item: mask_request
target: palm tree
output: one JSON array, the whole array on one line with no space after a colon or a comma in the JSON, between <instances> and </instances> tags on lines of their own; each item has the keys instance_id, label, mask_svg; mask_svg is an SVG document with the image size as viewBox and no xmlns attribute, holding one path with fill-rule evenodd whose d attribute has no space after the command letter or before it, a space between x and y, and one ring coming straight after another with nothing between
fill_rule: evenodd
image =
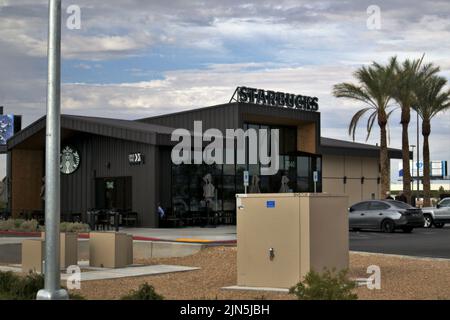
<instances>
[{"instance_id":1,"label":"palm tree","mask_svg":"<svg viewBox=\"0 0 450 320\"><path fill-rule=\"evenodd\" d=\"M430 206L430 199L431 195L430 186L430 166L429 137L431 133L431 121L436 115L445 110L450 108L450 90L446 90L445 87L448 81L443 77L434 75L426 81L421 83L421 85L416 89L417 104L413 105L413 109L417 111L422 120L423 150L423 165L424 169L423 176L424 202L424 206Z\"/></svg>"},{"instance_id":2,"label":"palm tree","mask_svg":"<svg viewBox=\"0 0 450 320\"><path fill-rule=\"evenodd\" d=\"M388 120L393 110L389 111L389 103L392 98L393 86L396 84L394 80L396 60L394 57L385 67L374 62L371 66L364 66L357 70L354 75L359 84L345 83L341 83L334 86L333 95L339 98L347 98L361 102L367 106L354 114L349 126L349 133L355 141L355 134L356 128L360 120L366 113L371 112L367 121L367 133L366 142L370 136L375 120L377 120L380 131L380 159L381 181L381 188L380 197L383 198L390 189L390 161L388 156L387 141L387 130Z\"/></svg>"},{"instance_id":3,"label":"palm tree","mask_svg":"<svg viewBox=\"0 0 450 320\"><path fill-rule=\"evenodd\" d=\"M396 58L395 57L391 58L391 63L395 63L396 68L395 86L394 87L393 97L400 106L401 110L402 140L403 183L403 191L408 203L410 203L411 197L411 181L410 162L409 141L408 130L410 119L411 106L416 102L415 90L420 83L427 80L439 71L439 67L435 67L433 64L422 65L424 54L420 59L412 60L407 59L400 65L395 62Z\"/></svg>"}]
</instances>

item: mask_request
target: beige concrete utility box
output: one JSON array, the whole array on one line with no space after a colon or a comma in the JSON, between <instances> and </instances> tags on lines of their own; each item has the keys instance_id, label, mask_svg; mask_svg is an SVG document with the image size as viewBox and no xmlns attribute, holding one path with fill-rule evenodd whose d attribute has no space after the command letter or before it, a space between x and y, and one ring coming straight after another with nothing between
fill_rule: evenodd
<instances>
[{"instance_id":1,"label":"beige concrete utility box","mask_svg":"<svg viewBox=\"0 0 450 320\"><path fill-rule=\"evenodd\" d=\"M131 237L124 233L108 232L91 232L90 235L89 245L90 257L90 266L96 267L113 268L121 268L131 264L133 258Z\"/></svg>"},{"instance_id":2,"label":"beige concrete utility box","mask_svg":"<svg viewBox=\"0 0 450 320\"><path fill-rule=\"evenodd\" d=\"M348 196L342 195L294 193L285 193L281 194L237 194L237 262L238 286L258 287L289 288L303 279L304 275L312 269L320 272L326 267L330 269L334 268L338 270L348 268L349 260L348 220L347 213Z\"/></svg>"},{"instance_id":3,"label":"beige concrete utility box","mask_svg":"<svg viewBox=\"0 0 450 320\"><path fill-rule=\"evenodd\" d=\"M42 239L31 239L22 241L22 272L27 273L33 272L40 273L42 272L44 255L45 243Z\"/></svg>"},{"instance_id":4,"label":"beige concrete utility box","mask_svg":"<svg viewBox=\"0 0 450 320\"><path fill-rule=\"evenodd\" d=\"M78 264L78 233L60 233L60 268L63 270L67 269L67 267ZM45 240L45 232L41 232L41 239Z\"/></svg>"},{"instance_id":5,"label":"beige concrete utility box","mask_svg":"<svg viewBox=\"0 0 450 320\"><path fill-rule=\"evenodd\" d=\"M133 236L128 234L127 235L127 265L132 265L133 263L134 252L133 251Z\"/></svg>"},{"instance_id":6,"label":"beige concrete utility box","mask_svg":"<svg viewBox=\"0 0 450 320\"><path fill-rule=\"evenodd\" d=\"M22 243L22 271L26 273L33 272L42 273L43 260L45 260L45 233L42 233L40 239L24 240ZM78 255L77 234L73 233L60 233L60 269L65 270L69 266L78 264Z\"/></svg>"}]
</instances>

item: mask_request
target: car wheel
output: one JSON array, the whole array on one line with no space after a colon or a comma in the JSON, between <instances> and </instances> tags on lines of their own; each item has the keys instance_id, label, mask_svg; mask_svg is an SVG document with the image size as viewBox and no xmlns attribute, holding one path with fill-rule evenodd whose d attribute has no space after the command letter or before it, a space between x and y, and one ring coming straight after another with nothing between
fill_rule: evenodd
<instances>
[{"instance_id":1,"label":"car wheel","mask_svg":"<svg viewBox=\"0 0 450 320\"><path fill-rule=\"evenodd\" d=\"M443 223L437 223L435 222L434 224L435 228L443 228L445 224Z\"/></svg>"},{"instance_id":2,"label":"car wheel","mask_svg":"<svg viewBox=\"0 0 450 320\"><path fill-rule=\"evenodd\" d=\"M402 232L407 233L411 233L413 229L412 227L405 227L401 229L404 231Z\"/></svg>"},{"instance_id":3,"label":"car wheel","mask_svg":"<svg viewBox=\"0 0 450 320\"><path fill-rule=\"evenodd\" d=\"M424 216L424 228L431 228L433 225L433 219L431 215L427 214L425 215Z\"/></svg>"},{"instance_id":4,"label":"car wheel","mask_svg":"<svg viewBox=\"0 0 450 320\"><path fill-rule=\"evenodd\" d=\"M393 233L395 230L395 225L393 221L391 220L385 220L382 222L381 229L382 231L386 233Z\"/></svg>"}]
</instances>

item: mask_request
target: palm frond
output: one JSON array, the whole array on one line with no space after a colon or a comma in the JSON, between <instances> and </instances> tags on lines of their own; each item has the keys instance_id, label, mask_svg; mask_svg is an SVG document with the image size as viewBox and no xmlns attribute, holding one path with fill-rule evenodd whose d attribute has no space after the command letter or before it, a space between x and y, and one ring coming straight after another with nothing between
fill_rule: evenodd
<instances>
[{"instance_id":1,"label":"palm frond","mask_svg":"<svg viewBox=\"0 0 450 320\"><path fill-rule=\"evenodd\" d=\"M426 82L422 82L418 87L416 91L417 99L417 103L413 107L414 110L419 113L420 117L425 121L429 121L439 113L444 110L449 109L450 99L450 91L444 89L447 83L447 81L445 77L433 75Z\"/></svg>"},{"instance_id":2,"label":"palm frond","mask_svg":"<svg viewBox=\"0 0 450 320\"><path fill-rule=\"evenodd\" d=\"M353 139L354 142L355 138L356 129L361 118L365 113L374 108L368 107L363 109L362 109L355 113L351 120L348 131L349 135L351 135Z\"/></svg>"},{"instance_id":3,"label":"palm frond","mask_svg":"<svg viewBox=\"0 0 450 320\"><path fill-rule=\"evenodd\" d=\"M335 85L333 89L333 94L335 97L342 98L347 98L363 102L372 106L372 107L376 107L376 103L375 103L367 92L360 86L355 85L350 83L341 83L336 85Z\"/></svg>"},{"instance_id":4,"label":"palm frond","mask_svg":"<svg viewBox=\"0 0 450 320\"><path fill-rule=\"evenodd\" d=\"M378 113L376 109L369 117L367 123L367 133L366 140L367 142L369 138L371 133L372 128L374 123L377 118Z\"/></svg>"},{"instance_id":5,"label":"palm frond","mask_svg":"<svg viewBox=\"0 0 450 320\"><path fill-rule=\"evenodd\" d=\"M388 145L390 145L391 136L390 134L390 130L389 121L388 121L386 126L387 134ZM395 107L397 108L394 108L387 113L387 119L389 119L393 112L397 110L399 108Z\"/></svg>"}]
</instances>

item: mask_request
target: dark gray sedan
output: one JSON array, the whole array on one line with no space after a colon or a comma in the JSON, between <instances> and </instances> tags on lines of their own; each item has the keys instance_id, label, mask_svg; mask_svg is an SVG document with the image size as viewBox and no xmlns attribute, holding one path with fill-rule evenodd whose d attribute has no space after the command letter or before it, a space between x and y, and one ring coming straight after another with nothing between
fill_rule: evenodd
<instances>
[{"instance_id":1,"label":"dark gray sedan","mask_svg":"<svg viewBox=\"0 0 450 320\"><path fill-rule=\"evenodd\" d=\"M354 230L367 229L376 229L385 232L393 232L397 229L401 229L405 232L410 232L417 227L423 227L424 223L424 218L422 210L411 206L410 205L399 201L391 200L372 200L368 201L360 202L349 208L349 227Z\"/></svg>"}]
</instances>

